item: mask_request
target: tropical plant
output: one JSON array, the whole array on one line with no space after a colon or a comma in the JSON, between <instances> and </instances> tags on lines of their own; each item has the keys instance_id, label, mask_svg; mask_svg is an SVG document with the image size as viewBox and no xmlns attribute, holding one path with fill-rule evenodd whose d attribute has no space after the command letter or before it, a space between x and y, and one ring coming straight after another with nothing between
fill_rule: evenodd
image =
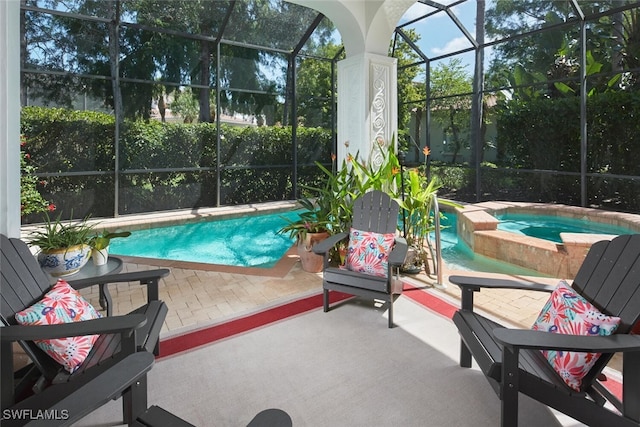
<instances>
[{"instance_id":1,"label":"tropical plant","mask_svg":"<svg viewBox=\"0 0 640 427\"><path fill-rule=\"evenodd\" d=\"M317 161L316 165L325 175L324 186L302 186L305 196L298 200L304 210L295 221L288 220L288 224L281 229L279 233L289 233L290 237L304 239L306 233L311 232L325 231L331 234L347 231L351 220L353 208L353 201L361 194L374 189L385 191L395 197L400 183L400 171L398 159L391 149L383 149L384 145L378 139L379 155L376 162L373 158L368 161L361 160L356 156L349 155L339 168L334 172ZM336 156L332 154L332 162L335 162ZM377 168L373 163L378 163Z\"/></svg>"},{"instance_id":2,"label":"tropical plant","mask_svg":"<svg viewBox=\"0 0 640 427\"><path fill-rule=\"evenodd\" d=\"M89 245L92 239L94 225L88 223L88 217L78 222L62 222L60 214L53 221L47 213L42 229L33 232L31 237L28 239L28 243L33 246L38 246L41 251L45 252L58 249L67 248L79 245Z\"/></svg>"},{"instance_id":3,"label":"tropical plant","mask_svg":"<svg viewBox=\"0 0 640 427\"><path fill-rule=\"evenodd\" d=\"M287 225L278 230L278 234L288 234L290 238L294 239L299 242L306 238L307 233L320 233L328 231L329 217L329 211L326 207L319 203L323 199L311 199L307 197L303 197L298 200L298 202L304 211L298 214L299 218L295 220L291 220L287 218L281 217L287 221Z\"/></svg>"},{"instance_id":4,"label":"tropical plant","mask_svg":"<svg viewBox=\"0 0 640 427\"><path fill-rule=\"evenodd\" d=\"M326 179L324 187L306 187L315 193L317 198L329 213L327 217L328 221L327 227L331 234L335 234L344 231L351 220L353 202L356 193L354 187L353 169L347 167L346 161L342 165L335 173L328 169L318 162L315 163L321 171L325 174ZM331 156L334 161L336 156Z\"/></svg>"},{"instance_id":5,"label":"tropical plant","mask_svg":"<svg viewBox=\"0 0 640 427\"><path fill-rule=\"evenodd\" d=\"M416 169L412 169L406 172L406 181L404 200L400 201L401 208L404 210L403 217L407 242L410 246L420 247L428 235L432 230L433 221L430 215L433 199L437 192L438 186L435 179L428 182L424 176Z\"/></svg>"},{"instance_id":6,"label":"tropical plant","mask_svg":"<svg viewBox=\"0 0 640 427\"><path fill-rule=\"evenodd\" d=\"M360 160L358 154L355 157L349 156L348 160L351 165L353 170L351 179L352 185L356 194L361 194L371 190L378 190L383 191L389 194L393 197L397 197L401 182L400 167L399 161L393 150L395 143L393 139L389 147L385 147L384 142L380 137L375 142L372 152L368 161Z\"/></svg>"},{"instance_id":7,"label":"tropical plant","mask_svg":"<svg viewBox=\"0 0 640 427\"><path fill-rule=\"evenodd\" d=\"M435 230L435 218L433 212L433 206L438 190L441 186L437 179L433 178L429 180L421 170L415 168L404 172L404 196L398 201L402 209L402 217L404 235L408 244L415 252L415 256L409 259L405 268L409 270L414 268L419 270L423 265L427 265L428 254L427 249L429 245L428 235ZM457 203L447 200L439 200L438 203L452 207L461 207Z\"/></svg>"},{"instance_id":8,"label":"tropical plant","mask_svg":"<svg viewBox=\"0 0 640 427\"><path fill-rule=\"evenodd\" d=\"M302 186L305 196L298 201L305 210L296 221L288 220L288 224L281 229L280 233L288 233L291 237L304 239L306 233L315 230L325 231L331 234L335 234L347 231L352 219L353 203L358 196L372 190L379 190L389 193L394 199L399 197L398 191L401 186L400 164L397 157L392 149L393 143L389 147L385 147L384 141L377 139L372 154L367 160L359 159L359 152L354 156L350 154L338 169L335 164L336 156L332 155L333 171L316 161L316 165L325 175L323 186Z\"/></svg>"},{"instance_id":9,"label":"tropical plant","mask_svg":"<svg viewBox=\"0 0 640 427\"><path fill-rule=\"evenodd\" d=\"M129 237L132 233L128 231L118 232L110 232L104 229L102 232L92 237L89 243L92 249L98 250L102 250L108 247L112 238L122 238Z\"/></svg>"},{"instance_id":10,"label":"tropical plant","mask_svg":"<svg viewBox=\"0 0 640 427\"><path fill-rule=\"evenodd\" d=\"M327 232L334 234L344 231L351 219L352 205L355 194L354 187L353 169L348 167L344 161L342 167L334 173L319 162L315 163L325 175L326 179L322 187L318 187L303 185L302 189L304 196L297 201L305 211L299 214L299 220L291 221L279 231L283 233L288 232L292 238L304 239L307 232ZM332 155L332 160L335 161L335 155Z\"/></svg>"}]
</instances>

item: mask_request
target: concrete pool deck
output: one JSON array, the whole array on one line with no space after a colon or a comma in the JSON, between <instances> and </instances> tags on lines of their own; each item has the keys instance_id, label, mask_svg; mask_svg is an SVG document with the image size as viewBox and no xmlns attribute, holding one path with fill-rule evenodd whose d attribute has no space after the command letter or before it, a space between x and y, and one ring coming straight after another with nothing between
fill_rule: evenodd
<instances>
[{"instance_id":1,"label":"concrete pool deck","mask_svg":"<svg viewBox=\"0 0 640 427\"><path fill-rule=\"evenodd\" d=\"M291 250L277 266L271 269L242 268L226 266L206 265L188 265L168 261L125 258L123 271L127 272L166 267L170 268L170 274L159 283L160 298L168 305L168 314L162 328L160 339L165 339L226 321L233 318L253 313L305 296L322 292L322 274L302 271L297 255ZM518 290L492 290L477 293L474 305L488 314L516 327L529 328L534 322L548 298L548 293ZM460 305L460 289L447 281L452 274L493 276L489 273L448 270L445 265L443 277L444 288L435 287L436 278L423 273L413 276L402 276L406 282L442 298L455 306ZM124 283L109 286L113 301L113 314L125 314L146 303L146 291L136 283ZM97 287L81 291L94 307L100 307ZM557 279L521 276L516 278L552 284L557 283ZM621 372L621 357L615 356L608 366L616 371Z\"/></svg>"},{"instance_id":2,"label":"concrete pool deck","mask_svg":"<svg viewBox=\"0 0 640 427\"><path fill-rule=\"evenodd\" d=\"M302 271L296 252L291 249L276 267L269 269L251 268L122 257L125 262L123 272L139 271L163 267L171 269L170 275L162 280L160 286L160 298L166 302L170 310L162 330L162 338L182 333L276 305L301 296L322 292L322 274ZM500 290L496 292L481 292L476 299L477 305L492 315L510 323L527 327L532 325L549 294L535 292ZM435 277L424 274L401 276L405 282L419 288L426 289L455 305L459 305L460 292L457 286L448 284L448 276L454 274L491 276L491 273L445 270L444 275L445 288L435 287ZM125 314L146 301L145 289L134 282L110 286L114 314ZM83 292L92 304L99 306L99 296L97 289ZM525 278L540 282L555 283L557 279L516 276L520 279Z\"/></svg>"},{"instance_id":3,"label":"concrete pool deck","mask_svg":"<svg viewBox=\"0 0 640 427\"><path fill-rule=\"evenodd\" d=\"M170 267L171 273L159 283L160 298L167 304L169 310L161 332L161 339L165 339L256 312L322 291L322 274L303 271L297 256L291 250L280 265L271 269L247 269L243 271L229 266L195 265L184 266L158 260L152 264L124 257L124 272L145 270L161 267ZM515 327L530 328L548 298L548 293L518 290L491 290L478 293L475 298L475 306L489 315ZM423 273L402 277L405 282L441 298L455 306L460 305L460 292L458 287L448 282L448 277L453 274L490 276L494 274L449 270L444 267L444 288L435 286L436 278ZM114 314L124 314L146 303L146 291L136 283L124 283L110 286ZM81 292L95 307L100 307L98 289L88 289ZM521 276L513 277L551 284L557 283L557 279ZM621 357L614 357L608 366L617 371L621 371ZM268 272L261 272L255 270L273 270Z\"/></svg>"}]
</instances>

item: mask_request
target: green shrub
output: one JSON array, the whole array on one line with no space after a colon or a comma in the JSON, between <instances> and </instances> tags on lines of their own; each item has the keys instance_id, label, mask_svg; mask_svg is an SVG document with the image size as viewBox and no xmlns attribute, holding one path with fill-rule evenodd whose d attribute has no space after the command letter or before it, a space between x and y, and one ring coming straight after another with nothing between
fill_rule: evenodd
<instances>
[{"instance_id":1,"label":"green shrub","mask_svg":"<svg viewBox=\"0 0 640 427\"><path fill-rule=\"evenodd\" d=\"M126 121L120 129L119 151L118 200L120 214L217 205L217 168L218 139L216 123L185 124L133 121ZM115 209L115 120L108 114L39 107L25 107L22 111L22 131L29 140L31 156L39 167L38 174L68 174L48 178L48 187L40 190L42 196L53 201L64 215L104 217L112 216ZM222 124L220 135L220 156L221 204L243 204L296 198L293 192L293 164L292 131L291 127L239 127ZM325 129L298 127L297 132L297 184L314 184L323 174L313 162L329 163L332 144L330 131Z\"/></svg>"}]
</instances>

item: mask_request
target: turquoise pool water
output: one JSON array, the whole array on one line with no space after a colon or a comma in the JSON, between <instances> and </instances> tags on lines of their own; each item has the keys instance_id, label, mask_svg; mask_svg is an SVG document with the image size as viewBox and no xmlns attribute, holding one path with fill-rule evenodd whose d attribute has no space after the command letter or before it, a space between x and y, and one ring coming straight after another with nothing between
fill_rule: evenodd
<instances>
[{"instance_id":1,"label":"turquoise pool water","mask_svg":"<svg viewBox=\"0 0 640 427\"><path fill-rule=\"evenodd\" d=\"M441 230L442 258L448 268L456 270L475 271L508 274L516 274L534 276L543 276L539 272L476 254L463 242L458 240L457 231L457 219L456 214L444 213L441 222ZM433 232L431 236L431 241L435 244L435 237Z\"/></svg>"},{"instance_id":2,"label":"turquoise pool water","mask_svg":"<svg viewBox=\"0 0 640 427\"><path fill-rule=\"evenodd\" d=\"M131 256L236 266L269 268L274 266L294 243L287 235L279 235L275 232L287 223L282 217L296 219L298 215L294 212L244 216L240 218L224 219L162 227L136 231L128 238L111 240L110 253L117 255Z\"/></svg>"},{"instance_id":3,"label":"turquoise pool water","mask_svg":"<svg viewBox=\"0 0 640 427\"><path fill-rule=\"evenodd\" d=\"M244 216L240 218L224 219L134 231L130 237L125 239L114 239L111 243L110 252L115 255L131 256L236 266L271 268L286 253L293 243L288 236L275 234L286 222L282 217L293 219L299 217L296 212ZM441 235L443 260L450 269L541 276L538 272L475 254L466 244L458 241L456 230L456 214L444 213L441 221L442 229ZM611 234L627 234L633 232L627 229L565 218L510 214L500 217L499 229L515 232L559 242L559 233L563 231ZM432 243L436 239L432 233Z\"/></svg>"},{"instance_id":4,"label":"turquoise pool water","mask_svg":"<svg viewBox=\"0 0 640 427\"><path fill-rule=\"evenodd\" d=\"M600 234L611 234L615 235L626 234L633 234L633 231L627 228L606 224L596 222L563 217L553 216L508 213L503 215L497 215L496 217L500 222L497 229L543 239L558 243L562 243L560 236L560 232Z\"/></svg>"}]
</instances>

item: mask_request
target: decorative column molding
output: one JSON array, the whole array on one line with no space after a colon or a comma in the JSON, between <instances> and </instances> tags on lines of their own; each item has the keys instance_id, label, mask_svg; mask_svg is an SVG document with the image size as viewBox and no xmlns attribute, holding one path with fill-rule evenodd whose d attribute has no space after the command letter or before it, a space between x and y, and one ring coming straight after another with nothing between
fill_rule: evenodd
<instances>
[{"instance_id":1,"label":"decorative column molding","mask_svg":"<svg viewBox=\"0 0 640 427\"><path fill-rule=\"evenodd\" d=\"M338 127L337 131L338 143L338 165L350 154L354 156L358 153L360 159L379 166L382 161L382 150L394 142L397 131L397 64L395 58L367 53L345 58L338 63Z\"/></svg>"},{"instance_id":2,"label":"decorative column molding","mask_svg":"<svg viewBox=\"0 0 640 427\"><path fill-rule=\"evenodd\" d=\"M0 1L0 148L0 232L11 237L20 237L20 164L19 159L20 147L19 143L20 123L20 7L20 1Z\"/></svg>"}]
</instances>

